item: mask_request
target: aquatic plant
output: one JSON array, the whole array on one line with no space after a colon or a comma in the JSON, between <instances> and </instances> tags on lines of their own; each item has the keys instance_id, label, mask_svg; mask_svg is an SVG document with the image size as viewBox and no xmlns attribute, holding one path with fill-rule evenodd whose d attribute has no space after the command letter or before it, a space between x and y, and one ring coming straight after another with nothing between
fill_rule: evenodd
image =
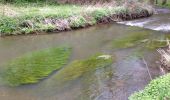
<instances>
[{"instance_id":1,"label":"aquatic plant","mask_svg":"<svg viewBox=\"0 0 170 100\"><path fill-rule=\"evenodd\" d=\"M156 79L152 80L148 86L146 86L144 90L137 92L133 94L129 97L129 100L169 100L170 98L170 74L169 74L162 76Z\"/></svg>"},{"instance_id":2,"label":"aquatic plant","mask_svg":"<svg viewBox=\"0 0 170 100\"><path fill-rule=\"evenodd\" d=\"M132 33L124 37L119 38L115 40L114 39L112 45L113 43L113 47L118 48L127 48L135 46L139 44L140 42L141 44L143 39L144 40L148 38L149 34L148 32L142 31L140 32Z\"/></svg>"},{"instance_id":3,"label":"aquatic plant","mask_svg":"<svg viewBox=\"0 0 170 100\"><path fill-rule=\"evenodd\" d=\"M61 47L57 48L52 48L44 50L38 51L31 53L25 55L17 58L13 60L4 66L7 68L3 71L2 76L2 77L6 84L10 85L11 86L18 86L23 84L27 84L36 83L40 81L42 79L46 77L53 72L53 71L58 70L67 63L68 57L69 59L71 49L68 47Z\"/></svg>"},{"instance_id":4,"label":"aquatic plant","mask_svg":"<svg viewBox=\"0 0 170 100\"><path fill-rule=\"evenodd\" d=\"M109 55L96 55L94 56L93 56L89 58L84 60L80 60L74 61L70 64L64 68L56 74L55 79L62 83L74 80L81 77L85 74L95 70L99 68L105 67L111 65L113 63L114 59Z\"/></svg>"},{"instance_id":5,"label":"aquatic plant","mask_svg":"<svg viewBox=\"0 0 170 100\"><path fill-rule=\"evenodd\" d=\"M146 42L145 48L150 49L148 50L153 50L163 47L167 46L167 42L165 41L163 41L159 40L161 41L157 40L148 40L147 44Z\"/></svg>"}]
</instances>

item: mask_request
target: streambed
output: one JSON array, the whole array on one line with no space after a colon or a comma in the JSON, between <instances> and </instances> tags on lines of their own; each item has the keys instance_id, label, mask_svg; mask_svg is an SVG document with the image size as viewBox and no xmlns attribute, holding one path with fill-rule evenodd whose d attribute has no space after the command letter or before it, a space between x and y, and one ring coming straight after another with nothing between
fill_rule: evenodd
<instances>
[{"instance_id":1,"label":"streambed","mask_svg":"<svg viewBox=\"0 0 170 100\"><path fill-rule=\"evenodd\" d=\"M10 87L2 85L3 80L0 81L0 100L125 100L134 92L142 89L150 82L150 78L146 67L143 62L142 58L144 58L148 64L151 75L153 79L161 74L158 67L157 63L155 62L159 60L159 56L155 50L148 50L139 47L143 44L127 48L115 48L113 45L113 41L119 38L127 36L132 33L137 34L142 32L149 33L151 39L163 39L167 34L167 33L155 31L148 29L140 28L132 26L127 26L119 24L112 23L105 25L99 25L84 29L68 32L64 32L60 34L40 35L21 36L1 37L0 40L0 70L2 73L4 69L3 65L11 60L30 52L43 49L48 48L65 45L69 45L72 49L72 53L69 62L76 60L85 59L97 53L101 53L111 55L117 60L110 66L98 69L95 71L88 73L77 79L63 84L59 84L59 80L54 80L54 78L58 72L55 72L49 76L45 79L36 84L26 85L21 86L17 87ZM162 15L154 15L153 19L158 17ZM161 16L163 17L168 19L168 15L166 16ZM64 66L60 71L65 70Z\"/></svg>"}]
</instances>

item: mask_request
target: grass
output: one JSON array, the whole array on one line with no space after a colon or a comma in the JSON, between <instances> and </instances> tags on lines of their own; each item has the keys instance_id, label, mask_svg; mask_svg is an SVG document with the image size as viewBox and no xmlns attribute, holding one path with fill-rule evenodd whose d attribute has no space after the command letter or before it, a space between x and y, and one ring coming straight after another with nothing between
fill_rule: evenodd
<instances>
[{"instance_id":1,"label":"grass","mask_svg":"<svg viewBox=\"0 0 170 100\"><path fill-rule=\"evenodd\" d=\"M70 64L57 73L55 77L55 80L59 80L59 82L63 83L67 83L69 81L75 80L83 76L83 75L96 70L99 68L102 68L108 66L112 64L114 60L111 56L107 55L96 55L94 56L93 56L89 58L84 60L80 60L74 61ZM107 57L105 58L104 56L105 56Z\"/></svg>"},{"instance_id":2,"label":"grass","mask_svg":"<svg viewBox=\"0 0 170 100\"><path fill-rule=\"evenodd\" d=\"M67 61L70 55L70 48L66 47L61 47L57 48L54 48L38 51L31 53L25 55L21 57L19 57L13 60L4 66L7 68L2 74L4 76L2 77L7 85L13 86L17 86L25 84L30 84L39 82L42 79L46 77L53 72L53 71L58 70L67 63Z\"/></svg>"},{"instance_id":3,"label":"grass","mask_svg":"<svg viewBox=\"0 0 170 100\"><path fill-rule=\"evenodd\" d=\"M107 4L99 5L91 6L93 5L86 6L88 5L79 5L65 4L61 5L57 4L35 3L25 3L17 4L13 3L15 4L5 4L7 5L0 4L0 18L1 16L0 23L0 35L11 35L24 34L40 32L63 31L81 27L85 27L88 26L93 25L99 22L104 18L106 17L111 20L112 19L113 21L119 19L121 19L121 15L125 15L128 14L130 15L134 13L140 14L144 11L148 11L148 13L152 14L152 11L148 10L151 8L145 6L141 4L134 4L134 8L127 7L122 5ZM120 15L120 18L114 16Z\"/></svg>"},{"instance_id":4,"label":"grass","mask_svg":"<svg viewBox=\"0 0 170 100\"><path fill-rule=\"evenodd\" d=\"M135 93L129 97L129 100L169 100L170 98L170 74L166 74L168 75L165 75L151 81L149 85L145 87L145 89L141 91Z\"/></svg>"},{"instance_id":5,"label":"grass","mask_svg":"<svg viewBox=\"0 0 170 100\"><path fill-rule=\"evenodd\" d=\"M167 4L163 5L162 4L162 0L158 0L158 2L157 6L165 8L170 8L170 0L167 0Z\"/></svg>"}]
</instances>

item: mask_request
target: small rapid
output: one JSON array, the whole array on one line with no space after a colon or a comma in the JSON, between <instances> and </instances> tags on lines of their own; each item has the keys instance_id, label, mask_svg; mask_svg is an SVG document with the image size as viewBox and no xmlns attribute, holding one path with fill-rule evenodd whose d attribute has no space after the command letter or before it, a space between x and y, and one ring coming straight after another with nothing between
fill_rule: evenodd
<instances>
[{"instance_id":1,"label":"small rapid","mask_svg":"<svg viewBox=\"0 0 170 100\"><path fill-rule=\"evenodd\" d=\"M157 31L170 32L170 10L166 9L156 9L155 15L152 15L154 16L148 18L138 19L130 21L117 22L120 24L128 25L131 26L135 26L139 27L153 30Z\"/></svg>"}]
</instances>

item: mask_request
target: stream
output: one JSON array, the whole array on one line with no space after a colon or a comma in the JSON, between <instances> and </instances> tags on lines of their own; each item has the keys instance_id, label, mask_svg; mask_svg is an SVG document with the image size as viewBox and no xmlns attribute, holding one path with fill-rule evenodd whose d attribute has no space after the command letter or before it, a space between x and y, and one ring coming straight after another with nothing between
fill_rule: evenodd
<instances>
[{"instance_id":1,"label":"stream","mask_svg":"<svg viewBox=\"0 0 170 100\"><path fill-rule=\"evenodd\" d=\"M2 81L1 79L0 84L0 100L127 100L130 95L136 91L142 90L151 80L149 76L147 68L139 54L138 50L140 45L129 48L120 49L112 47L112 41L118 38L126 36L130 33L138 34L140 31L150 33L152 39L162 39L170 30L170 14L167 13L163 14L156 14L149 18L140 19L131 21L119 22L121 24L113 23L102 25L98 25L85 29L76 30L68 32L63 32L60 34L31 35L25 36L18 36L0 37L0 72L4 69L3 65L11 60L30 52L47 48L54 47L62 45L68 45L73 48L71 57L69 62L76 60L88 58L88 57L97 53L102 53L111 55L115 57L116 61L110 66L103 68L97 69L96 71L83 75L82 77L64 84L59 85L57 81L53 80L57 72L55 72L51 75L45 79L36 84L29 85L25 85L18 87L9 87L1 85ZM159 59L159 54L155 51L143 50L142 54L148 65L150 73L152 78L154 78L161 75L158 64L156 63Z\"/></svg>"}]
</instances>

